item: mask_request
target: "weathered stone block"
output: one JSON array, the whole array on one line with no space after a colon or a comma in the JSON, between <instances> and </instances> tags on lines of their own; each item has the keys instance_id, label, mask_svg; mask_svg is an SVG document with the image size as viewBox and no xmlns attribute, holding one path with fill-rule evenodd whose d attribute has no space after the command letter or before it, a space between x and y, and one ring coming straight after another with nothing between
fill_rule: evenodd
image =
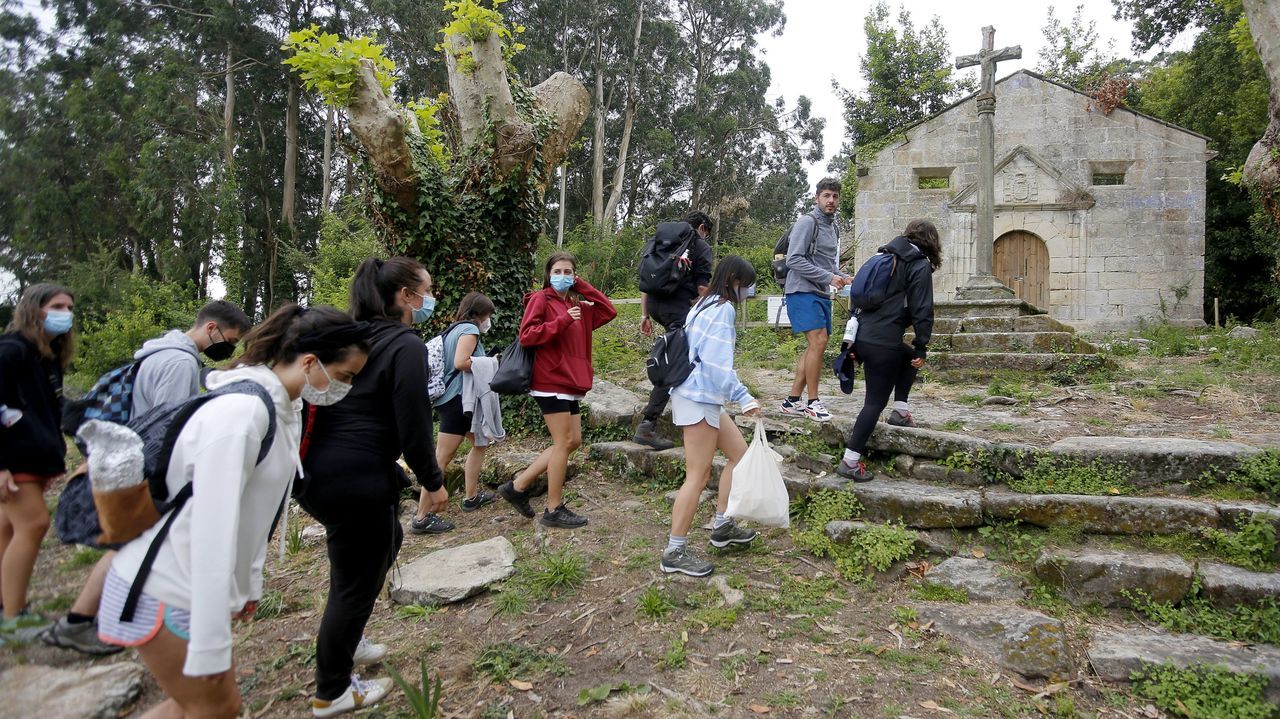
<instances>
[{"instance_id":1,"label":"weathered stone block","mask_svg":"<svg viewBox=\"0 0 1280 719\"><path fill-rule=\"evenodd\" d=\"M932 568L924 577L924 581L964 591L971 600L985 602L1014 601L1024 598L1025 592L1021 580L1010 574L998 564L989 560L960 557L952 557Z\"/></svg>"},{"instance_id":2,"label":"weathered stone block","mask_svg":"<svg viewBox=\"0 0 1280 719\"><path fill-rule=\"evenodd\" d=\"M1105 534L1172 534L1219 526L1220 519L1216 508L1211 505L1190 500L1159 498L1072 495L1036 495L989 489L984 495L986 512L991 516L1000 519L1014 519L1043 527L1078 525L1086 532Z\"/></svg>"},{"instance_id":3,"label":"weathered stone block","mask_svg":"<svg viewBox=\"0 0 1280 719\"><path fill-rule=\"evenodd\" d=\"M644 403L638 395L606 380L595 378L591 391L587 393L583 402L587 409L586 424L594 428L620 426L632 428L638 412L642 410Z\"/></svg>"},{"instance_id":4,"label":"weathered stone block","mask_svg":"<svg viewBox=\"0 0 1280 719\"><path fill-rule=\"evenodd\" d=\"M1011 606L957 605L950 604L921 603L913 605L921 621L933 623L933 629L961 645L980 653L1004 668L1032 678L1063 675L1071 671L1070 657L1065 639L1066 630L1060 621L1036 612Z\"/></svg>"},{"instance_id":5,"label":"weathered stone block","mask_svg":"<svg viewBox=\"0 0 1280 719\"><path fill-rule=\"evenodd\" d=\"M1132 601L1124 592L1141 591L1154 602L1178 602L1185 596L1190 588L1194 571L1190 564L1176 556L1099 550L1090 551L1053 550L1042 553L1035 566L1036 575L1048 583L1061 588L1065 596L1073 600L1085 602L1096 601L1107 607L1132 607Z\"/></svg>"},{"instance_id":6,"label":"weathered stone block","mask_svg":"<svg viewBox=\"0 0 1280 719\"><path fill-rule=\"evenodd\" d=\"M440 605L458 602L485 591L491 585L514 575L515 547L504 537L499 536L485 541L436 551L405 565L400 572L400 583L390 591L392 601L402 604Z\"/></svg>"},{"instance_id":7,"label":"weathered stone block","mask_svg":"<svg viewBox=\"0 0 1280 719\"><path fill-rule=\"evenodd\" d=\"M62 668L34 665L15 665L0 674L0 695L3 699L0 717L38 717L54 719L113 719L125 715L142 693L146 671L142 665L134 662L122 662L111 664Z\"/></svg>"},{"instance_id":8,"label":"weathered stone block","mask_svg":"<svg viewBox=\"0 0 1280 719\"><path fill-rule=\"evenodd\" d=\"M1073 458L1085 463L1101 460L1108 463L1127 466L1133 470L1132 483L1140 487L1179 483L1195 483L1205 471L1230 472L1244 459L1259 453L1258 449L1238 443L1197 440L1180 438L1124 437L1069 437L1052 444L1048 450L1053 454Z\"/></svg>"},{"instance_id":9,"label":"weathered stone block","mask_svg":"<svg viewBox=\"0 0 1280 719\"><path fill-rule=\"evenodd\" d=\"M1237 674L1261 674L1269 679L1266 695L1269 701L1280 702L1280 649L1265 644L1247 645L1217 640L1193 634L1170 634L1150 632L1145 630L1115 631L1100 629L1093 632L1088 653L1088 661L1099 678L1115 682L1128 682L1134 673L1143 670L1148 665L1170 664L1181 667L1220 665Z\"/></svg>"},{"instance_id":10,"label":"weathered stone block","mask_svg":"<svg viewBox=\"0 0 1280 719\"><path fill-rule=\"evenodd\" d=\"M1200 562L1197 569L1201 579L1201 594L1217 606L1227 609L1243 604L1255 603L1266 598L1280 599L1280 573L1272 572L1258 572L1231 565L1209 562Z\"/></svg>"},{"instance_id":11,"label":"weathered stone block","mask_svg":"<svg viewBox=\"0 0 1280 719\"><path fill-rule=\"evenodd\" d=\"M864 507L866 517L883 521L900 521L910 527L923 529L975 527L983 524L981 494L972 490L944 488L908 481L873 480L865 483L851 484L846 488L855 494Z\"/></svg>"}]
</instances>

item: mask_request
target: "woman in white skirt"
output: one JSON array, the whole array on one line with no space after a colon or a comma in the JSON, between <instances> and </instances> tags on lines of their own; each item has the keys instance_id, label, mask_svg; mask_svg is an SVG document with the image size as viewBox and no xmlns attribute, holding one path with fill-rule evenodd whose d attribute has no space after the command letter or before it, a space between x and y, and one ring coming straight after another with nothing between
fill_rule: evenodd
<instances>
[{"instance_id":1,"label":"woman in white skirt","mask_svg":"<svg viewBox=\"0 0 1280 719\"><path fill-rule=\"evenodd\" d=\"M685 325L693 368L685 382L672 390L671 403L673 422L683 430L687 478L676 496L672 512L671 531L660 565L664 573L681 573L699 577L711 574L715 565L689 552L687 542L699 498L709 479L716 450L723 452L728 461L721 473L715 518L710 537L712 547L722 548L735 544L748 544L758 537L756 530L740 527L724 515L728 501L733 470L747 450L747 445L740 431L724 408L725 402L737 402L746 416L754 417L760 414L759 405L739 379L734 368L735 328L736 311L756 279L756 271L748 261L738 256L727 256L718 263L706 295L689 312Z\"/></svg>"}]
</instances>

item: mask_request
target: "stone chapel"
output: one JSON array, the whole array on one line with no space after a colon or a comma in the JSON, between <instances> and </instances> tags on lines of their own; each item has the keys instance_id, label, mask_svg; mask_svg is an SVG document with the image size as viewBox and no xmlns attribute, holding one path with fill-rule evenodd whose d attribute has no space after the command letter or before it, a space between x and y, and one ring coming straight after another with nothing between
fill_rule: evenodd
<instances>
[{"instance_id":1,"label":"stone chapel","mask_svg":"<svg viewBox=\"0 0 1280 719\"><path fill-rule=\"evenodd\" d=\"M996 82L995 155L994 273L1023 300L1080 329L1130 329L1145 319L1195 326L1203 323L1206 164L1216 154L1207 149L1207 137L1120 106L1107 115L1092 105L1090 95L1022 69ZM860 156L854 239L857 243L853 270L915 218L929 219L940 229L945 264L934 275L935 299L949 300L975 269L974 250L978 140L975 96L969 96L938 114L898 131L894 141L874 156Z\"/></svg>"}]
</instances>

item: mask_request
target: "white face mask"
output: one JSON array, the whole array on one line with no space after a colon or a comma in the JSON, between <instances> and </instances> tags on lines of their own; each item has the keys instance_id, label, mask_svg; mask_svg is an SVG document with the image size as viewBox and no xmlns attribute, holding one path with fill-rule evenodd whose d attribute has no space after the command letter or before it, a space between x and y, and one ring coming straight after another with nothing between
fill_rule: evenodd
<instances>
[{"instance_id":1,"label":"white face mask","mask_svg":"<svg viewBox=\"0 0 1280 719\"><path fill-rule=\"evenodd\" d=\"M481 334L487 333L490 330L492 322L491 323L491 318L487 318L478 324L478 328Z\"/></svg>"},{"instance_id":2,"label":"white face mask","mask_svg":"<svg viewBox=\"0 0 1280 719\"><path fill-rule=\"evenodd\" d=\"M304 375L304 386L301 391L301 398L308 403L317 406L329 406L341 402L352 388L351 384L335 380L329 376L323 364L316 360L322 371L329 381L326 389L320 390L311 385L309 379Z\"/></svg>"}]
</instances>

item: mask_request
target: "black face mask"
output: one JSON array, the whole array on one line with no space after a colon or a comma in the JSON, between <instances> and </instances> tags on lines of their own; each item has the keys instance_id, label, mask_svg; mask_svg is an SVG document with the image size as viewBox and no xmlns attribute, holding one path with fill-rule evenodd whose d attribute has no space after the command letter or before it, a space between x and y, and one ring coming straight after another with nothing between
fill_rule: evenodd
<instances>
[{"instance_id":1,"label":"black face mask","mask_svg":"<svg viewBox=\"0 0 1280 719\"><path fill-rule=\"evenodd\" d=\"M213 343L202 351L210 360L217 362L223 361L230 358L234 353L236 345L227 341Z\"/></svg>"}]
</instances>

